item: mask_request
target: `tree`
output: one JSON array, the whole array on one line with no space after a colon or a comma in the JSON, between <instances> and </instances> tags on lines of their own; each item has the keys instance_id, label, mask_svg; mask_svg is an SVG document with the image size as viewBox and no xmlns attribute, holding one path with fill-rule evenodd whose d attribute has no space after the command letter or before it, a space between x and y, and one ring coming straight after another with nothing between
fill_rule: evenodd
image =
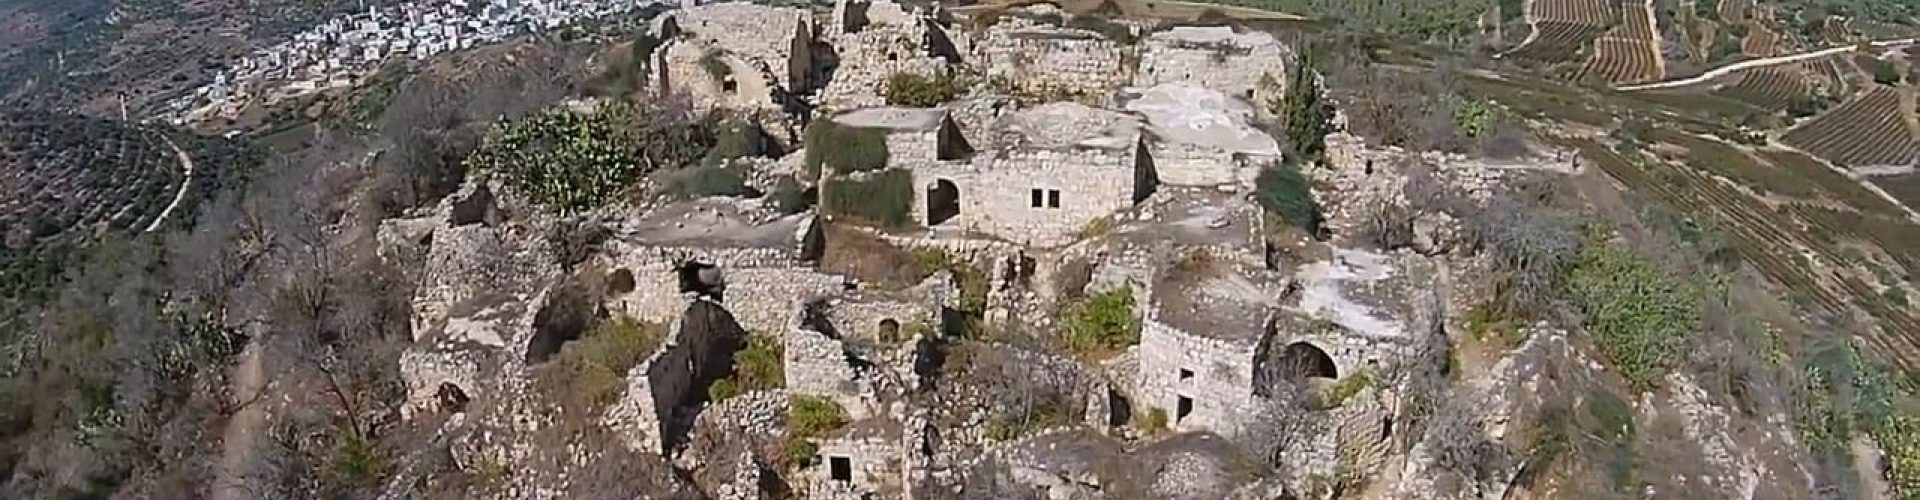
<instances>
[{"instance_id":1,"label":"tree","mask_svg":"<svg viewBox=\"0 0 1920 500\"><path fill-rule=\"evenodd\" d=\"M884 92L888 105L918 107L931 107L950 102L956 98L961 90L951 76L945 74L931 77L907 72L900 72L890 75L886 80Z\"/></svg>"},{"instance_id":2,"label":"tree","mask_svg":"<svg viewBox=\"0 0 1920 500\"><path fill-rule=\"evenodd\" d=\"M1288 157L1296 162L1308 163L1320 161L1325 149L1325 136L1330 132L1333 109L1325 102L1319 74L1315 70L1318 64L1316 53L1311 49L1304 49L1296 57L1290 69L1290 81L1285 95L1277 97L1278 101L1271 104L1284 126Z\"/></svg>"},{"instance_id":3,"label":"tree","mask_svg":"<svg viewBox=\"0 0 1920 500\"><path fill-rule=\"evenodd\" d=\"M1888 60L1878 60L1875 68L1874 77L1875 82L1884 85L1898 85L1904 80L1903 76L1897 64Z\"/></svg>"}]
</instances>

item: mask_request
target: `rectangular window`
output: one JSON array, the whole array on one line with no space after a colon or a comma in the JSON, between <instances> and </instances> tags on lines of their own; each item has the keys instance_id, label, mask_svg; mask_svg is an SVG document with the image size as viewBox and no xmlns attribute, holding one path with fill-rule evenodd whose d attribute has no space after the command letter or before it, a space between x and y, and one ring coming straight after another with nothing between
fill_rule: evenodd
<instances>
[{"instance_id":1,"label":"rectangular window","mask_svg":"<svg viewBox=\"0 0 1920 500\"><path fill-rule=\"evenodd\" d=\"M1048 208L1060 208L1061 204L1060 196L1061 192L1058 190L1048 190Z\"/></svg>"},{"instance_id":2,"label":"rectangular window","mask_svg":"<svg viewBox=\"0 0 1920 500\"><path fill-rule=\"evenodd\" d=\"M852 471L850 457L836 457L829 457L830 473L831 479L837 481L852 481Z\"/></svg>"},{"instance_id":3,"label":"rectangular window","mask_svg":"<svg viewBox=\"0 0 1920 500\"><path fill-rule=\"evenodd\" d=\"M1030 190L1031 200L1031 206L1034 208L1039 208L1043 206L1044 189L1034 189Z\"/></svg>"}]
</instances>

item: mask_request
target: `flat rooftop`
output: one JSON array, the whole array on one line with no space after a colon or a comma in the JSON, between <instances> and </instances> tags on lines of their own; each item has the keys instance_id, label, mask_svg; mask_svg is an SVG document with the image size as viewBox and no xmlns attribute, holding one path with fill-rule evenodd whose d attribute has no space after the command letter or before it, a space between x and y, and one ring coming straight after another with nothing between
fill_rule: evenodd
<instances>
[{"instance_id":1,"label":"flat rooftop","mask_svg":"<svg viewBox=\"0 0 1920 500\"><path fill-rule=\"evenodd\" d=\"M925 131L937 129L949 113L943 108L874 107L847 112L834 117L834 122L843 125L856 127L879 128L908 131Z\"/></svg>"},{"instance_id":2,"label":"flat rooftop","mask_svg":"<svg viewBox=\"0 0 1920 500\"><path fill-rule=\"evenodd\" d=\"M1150 129L1160 140L1234 153L1256 155L1279 156L1281 152L1277 140L1252 124L1254 109L1247 102L1211 89L1183 84L1164 84L1141 90L1123 105L1125 109L1143 115Z\"/></svg>"},{"instance_id":3,"label":"flat rooftop","mask_svg":"<svg viewBox=\"0 0 1920 500\"><path fill-rule=\"evenodd\" d=\"M643 215L617 227L614 236L629 243L650 246L710 247L715 248L771 248L792 249L798 246L800 229L811 220L811 215L777 216L759 208L758 201L716 197L677 203L653 209Z\"/></svg>"},{"instance_id":4,"label":"flat rooftop","mask_svg":"<svg viewBox=\"0 0 1920 500\"><path fill-rule=\"evenodd\" d=\"M1120 216L1112 234L1116 240L1130 246L1172 245L1177 246L1216 246L1256 254L1264 249L1260 235L1260 208L1242 194L1206 187L1163 186L1157 192L1130 212Z\"/></svg>"},{"instance_id":5,"label":"flat rooftop","mask_svg":"<svg viewBox=\"0 0 1920 500\"><path fill-rule=\"evenodd\" d=\"M1243 33L1235 32L1231 27L1221 26L1206 27L1192 26L1181 26L1149 34L1146 38L1148 43L1171 44L1224 44L1238 47L1279 46L1280 42L1269 33L1253 31Z\"/></svg>"},{"instance_id":6,"label":"flat rooftop","mask_svg":"<svg viewBox=\"0 0 1920 500\"><path fill-rule=\"evenodd\" d=\"M1073 102L1053 102L1005 116L995 124L996 138L1001 146L1034 149L1063 149L1076 148L1123 149L1135 146L1141 137L1142 127L1139 118L1131 114L1096 108Z\"/></svg>"}]
</instances>

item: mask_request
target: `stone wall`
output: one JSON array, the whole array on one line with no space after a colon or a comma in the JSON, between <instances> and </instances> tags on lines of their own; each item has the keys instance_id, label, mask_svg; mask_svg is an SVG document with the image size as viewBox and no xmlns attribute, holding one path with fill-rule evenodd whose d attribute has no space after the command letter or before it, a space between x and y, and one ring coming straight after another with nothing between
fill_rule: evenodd
<instances>
[{"instance_id":1,"label":"stone wall","mask_svg":"<svg viewBox=\"0 0 1920 500\"><path fill-rule=\"evenodd\" d=\"M654 53L652 66L656 72L652 83L661 94L686 96L703 109L717 108L746 111L776 111L781 109L782 88L776 75L764 64L727 50L711 42L687 40L672 40ZM718 79L707 67L706 59L711 58L729 68L727 76Z\"/></svg>"},{"instance_id":2,"label":"stone wall","mask_svg":"<svg viewBox=\"0 0 1920 500\"><path fill-rule=\"evenodd\" d=\"M818 441L818 455L821 461L808 472L809 479L814 485L825 486L838 482L831 478L831 462L834 457L845 458L850 462L852 475L847 484L864 493L873 494L888 491L898 494L902 486L904 455L901 439L887 436L867 436L822 439Z\"/></svg>"},{"instance_id":3,"label":"stone wall","mask_svg":"<svg viewBox=\"0 0 1920 500\"><path fill-rule=\"evenodd\" d=\"M1094 32L1082 30L1041 27L1004 29L996 25L974 48L974 59L989 77L1006 79L1016 92L1043 95L1065 92L1072 94L1101 97L1130 81L1132 71L1124 48Z\"/></svg>"},{"instance_id":4,"label":"stone wall","mask_svg":"<svg viewBox=\"0 0 1920 500\"><path fill-rule=\"evenodd\" d=\"M798 325L796 320L795 326L782 336L784 373L788 390L791 394L814 396L831 399L842 406L851 418L862 419L872 415L873 391L871 385L848 360L849 355L845 344L822 333Z\"/></svg>"},{"instance_id":5,"label":"stone wall","mask_svg":"<svg viewBox=\"0 0 1920 500\"><path fill-rule=\"evenodd\" d=\"M1266 33L1235 34L1228 27L1178 27L1149 35L1141 44L1142 50L1138 71L1131 80L1134 85L1144 87L1167 83L1183 82L1207 88L1262 104L1285 90L1287 65L1292 59L1292 51Z\"/></svg>"},{"instance_id":6,"label":"stone wall","mask_svg":"<svg viewBox=\"0 0 1920 500\"><path fill-rule=\"evenodd\" d=\"M1139 360L1138 391L1134 403L1140 408L1157 408L1165 411L1170 428L1181 431L1207 430L1231 436L1239 427L1238 416L1250 414L1256 407L1253 390L1257 344L1229 342L1194 335L1168 326L1150 314L1143 321ZM1184 418L1178 416L1178 399L1183 396L1192 399L1192 412Z\"/></svg>"},{"instance_id":7,"label":"stone wall","mask_svg":"<svg viewBox=\"0 0 1920 500\"><path fill-rule=\"evenodd\" d=\"M1246 174L1248 170L1278 160L1278 157L1250 156L1226 152L1216 149L1180 143L1156 141L1149 148L1159 182L1170 185L1193 186L1214 186L1226 184L1251 184L1252 178Z\"/></svg>"},{"instance_id":8,"label":"stone wall","mask_svg":"<svg viewBox=\"0 0 1920 500\"><path fill-rule=\"evenodd\" d=\"M905 22L872 24L857 32L835 34L832 39L839 59L832 78L822 91L822 104L832 109L846 110L885 105L884 88L886 80L895 73L907 73L930 77L945 76L949 71L949 59L934 51L930 39L939 28L915 18Z\"/></svg>"},{"instance_id":9,"label":"stone wall","mask_svg":"<svg viewBox=\"0 0 1920 500\"><path fill-rule=\"evenodd\" d=\"M942 180L952 182L959 192L959 214L946 223L954 227L988 234L1027 246L1054 247L1072 242L1095 220L1132 207L1141 188L1140 176L1152 174L1153 166L1142 145L1135 149L1115 150L1088 148L1013 150L977 156L971 164L935 163L915 170L913 218L926 222L928 191ZM1060 192L1060 207L1032 206L1032 192L1038 190Z\"/></svg>"},{"instance_id":10,"label":"stone wall","mask_svg":"<svg viewBox=\"0 0 1920 500\"><path fill-rule=\"evenodd\" d=\"M735 314L741 324L750 331L766 333L785 331L793 313L809 299L837 294L845 279L821 273L797 260L792 252L781 248L743 248L654 247L615 243L602 258L602 269L627 270L633 274L635 287L631 292L609 296L609 309L646 321L664 323L677 319L689 294L681 292L677 266L687 262L698 262L718 267L726 284L721 302Z\"/></svg>"},{"instance_id":11,"label":"stone wall","mask_svg":"<svg viewBox=\"0 0 1920 500\"><path fill-rule=\"evenodd\" d=\"M741 55L745 59L763 62L772 70L780 87L802 93L814 85L812 46L814 35L810 13L804 9L765 6L739 2L728 2L687 8L674 12L679 28L695 39L709 41L725 51Z\"/></svg>"},{"instance_id":12,"label":"stone wall","mask_svg":"<svg viewBox=\"0 0 1920 500\"><path fill-rule=\"evenodd\" d=\"M717 377L721 368L711 361L730 357L730 351L744 344L747 336L730 312L717 304L704 300L689 301L679 320L671 322L667 339L659 349L628 372L626 392L608 410L607 420L636 449L665 453L673 439L670 423L672 411L686 401L692 391L705 390L703 382Z\"/></svg>"}]
</instances>

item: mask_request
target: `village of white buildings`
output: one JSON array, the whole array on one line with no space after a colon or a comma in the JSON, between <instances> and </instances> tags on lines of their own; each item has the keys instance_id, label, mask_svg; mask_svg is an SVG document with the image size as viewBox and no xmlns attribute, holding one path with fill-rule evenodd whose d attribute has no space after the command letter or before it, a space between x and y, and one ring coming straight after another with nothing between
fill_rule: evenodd
<instances>
[{"instance_id":1,"label":"village of white buildings","mask_svg":"<svg viewBox=\"0 0 1920 500\"><path fill-rule=\"evenodd\" d=\"M606 239L570 263L541 234L552 221L502 185L473 180L435 208L385 222L379 235L384 255L424 270L412 307L415 340L402 362L411 419L444 413L457 467L516 471L500 498L556 498L573 477L531 465L554 449L529 437L552 423L532 406L532 372L594 317L628 318L663 329L662 340L624 376L618 398L597 422L629 448L659 457L718 498L983 498L1002 491L1031 491L1045 498L1317 498L1333 487L1376 488L1380 498L1426 498L1434 480L1468 484L1461 497L1500 498L1518 468L1453 479L1421 436L1395 427L1431 405L1422 389L1449 377L1445 328L1478 293L1464 280L1487 264L1455 248L1458 223L1444 213L1410 213L1406 243L1386 248L1357 241L1381 206L1405 207L1406 170L1427 165L1438 188L1468 199L1483 198L1520 166L1370 147L1333 127L1323 160L1299 167L1318 202L1330 240L1290 227L1256 201L1257 179L1283 162L1283 141L1266 128L1293 78L1295 48L1267 33L1240 28L1112 19L1113 30L1078 29L1044 3L992 16L871 0L842 0L828 10L723 2L669 9L649 22L662 44L649 55L649 93L686 99L698 109L751 117L790 153L777 158L742 158L757 188L775 178L805 178L822 201L838 186L905 178L910 219L880 228L818 208L785 215L761 198L713 197L644 207L619 205L594 212ZM456 0L435 8L407 7L332 21L248 60L177 108L187 115L213 113L272 93L348 84L394 54L425 57L575 20L636 10L630 2ZM845 172L829 163L809 177L806 147L847 147L802 140L815 126L853 129L884 137L885 165ZM1096 299L1120 305L1135 334L1122 345L1080 350L1058 348L1075 310ZM934 272L912 283L886 283L828 264L834 250L938 260ZM1487 399L1474 425L1495 430L1538 370L1502 363L1471 390ZM716 397L739 352L757 344L779 352L779 386ZM904 73L960 83L953 100L928 107L889 106L886 81ZM834 406L835 425L777 452L801 403ZM1041 392L1058 403L1045 415L997 415L996 409ZM1553 332L1540 332L1516 352L1564 349ZM397 487L419 471L400 470Z\"/></svg>"}]
</instances>

